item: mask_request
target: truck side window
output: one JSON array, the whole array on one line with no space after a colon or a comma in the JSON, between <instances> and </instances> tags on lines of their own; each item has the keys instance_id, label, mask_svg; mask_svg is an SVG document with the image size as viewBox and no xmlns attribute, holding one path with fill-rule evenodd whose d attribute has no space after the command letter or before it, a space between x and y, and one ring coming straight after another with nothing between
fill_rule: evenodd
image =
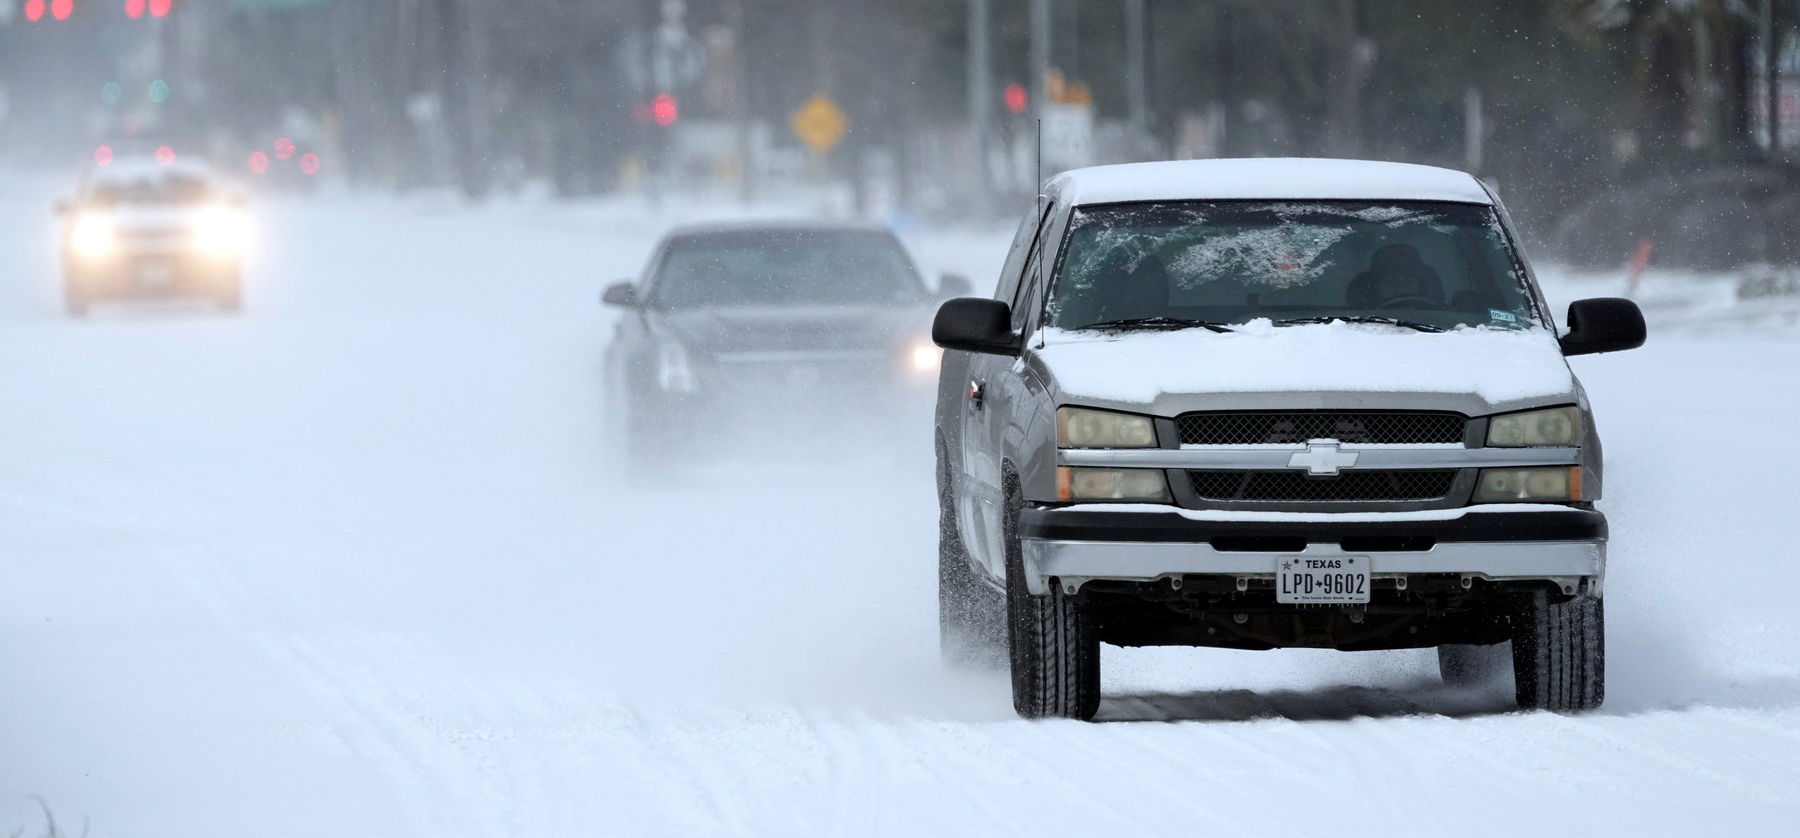
<instances>
[{"instance_id":1,"label":"truck side window","mask_svg":"<svg viewBox=\"0 0 1800 838\"><path fill-rule=\"evenodd\" d=\"M1010 302L1015 298L1026 260L1035 241L1037 232L1048 215L1049 207L1040 199L1039 208L1022 220L1011 245L993 299Z\"/></svg>"},{"instance_id":2,"label":"truck side window","mask_svg":"<svg viewBox=\"0 0 1800 838\"><path fill-rule=\"evenodd\" d=\"M1010 302L1012 313L1012 327L1015 331L1025 328L1036 302L1041 299L1041 288L1043 284L1041 273L1041 259L1045 243L1044 239L1054 219L1053 207L1047 208L1034 235L1028 258L1021 272L1021 278L1014 297Z\"/></svg>"}]
</instances>

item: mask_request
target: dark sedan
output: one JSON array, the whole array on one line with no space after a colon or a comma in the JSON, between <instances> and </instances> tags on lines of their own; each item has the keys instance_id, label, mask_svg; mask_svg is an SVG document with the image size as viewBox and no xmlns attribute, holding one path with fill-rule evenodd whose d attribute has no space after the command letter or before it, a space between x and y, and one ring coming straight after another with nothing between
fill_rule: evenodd
<instances>
[{"instance_id":1,"label":"dark sedan","mask_svg":"<svg viewBox=\"0 0 1800 838\"><path fill-rule=\"evenodd\" d=\"M717 225L676 229L659 244L641 281L616 283L605 291L604 302L625 308L607 353L606 375L614 422L635 466L663 463L708 442L758 431L798 437L829 431L846 412L878 416L927 402L941 353L929 338L930 317L937 300L968 291L967 280L947 275L937 294L929 290L900 241L888 230L874 226L815 222Z\"/></svg>"}]
</instances>

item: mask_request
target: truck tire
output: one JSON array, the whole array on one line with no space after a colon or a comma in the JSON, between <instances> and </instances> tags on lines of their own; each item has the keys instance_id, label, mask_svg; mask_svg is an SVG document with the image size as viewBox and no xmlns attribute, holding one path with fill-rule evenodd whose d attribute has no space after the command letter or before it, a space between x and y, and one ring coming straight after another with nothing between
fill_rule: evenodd
<instances>
[{"instance_id":1,"label":"truck tire","mask_svg":"<svg viewBox=\"0 0 1800 838\"><path fill-rule=\"evenodd\" d=\"M1604 611L1602 598L1584 595L1555 599L1546 591L1538 591L1522 602L1513 624L1513 663L1517 704L1522 708L1561 711L1579 711L1597 709L1604 701Z\"/></svg>"},{"instance_id":2,"label":"truck tire","mask_svg":"<svg viewBox=\"0 0 1800 838\"><path fill-rule=\"evenodd\" d=\"M1438 665L1441 678L1445 685L1455 687L1478 687L1494 683L1510 671L1511 659L1510 648L1504 644L1486 645L1448 644L1437 647Z\"/></svg>"},{"instance_id":3,"label":"truck tire","mask_svg":"<svg viewBox=\"0 0 1800 838\"><path fill-rule=\"evenodd\" d=\"M956 526L954 502L943 445L938 443L938 487L940 508L938 599L940 650L943 660L952 667L976 669L999 669L1006 662L1006 598L983 581L972 566Z\"/></svg>"},{"instance_id":4,"label":"truck tire","mask_svg":"<svg viewBox=\"0 0 1800 838\"><path fill-rule=\"evenodd\" d=\"M1016 483L1009 479L1004 526L1007 575L1006 581L1012 690L1015 709L1023 718L1064 718L1087 721L1097 713L1100 696L1100 654L1098 636L1079 596L1069 596L1058 586L1045 596L1032 595L1025 584L1021 541L1016 528L1021 504Z\"/></svg>"}]
</instances>

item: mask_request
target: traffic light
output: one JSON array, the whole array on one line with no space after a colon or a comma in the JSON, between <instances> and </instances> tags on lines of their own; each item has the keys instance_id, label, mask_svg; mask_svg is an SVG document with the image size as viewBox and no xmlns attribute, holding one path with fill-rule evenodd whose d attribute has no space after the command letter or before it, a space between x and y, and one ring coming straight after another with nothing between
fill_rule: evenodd
<instances>
[{"instance_id":1,"label":"traffic light","mask_svg":"<svg viewBox=\"0 0 1800 838\"><path fill-rule=\"evenodd\" d=\"M150 17L159 18L165 17L171 12L172 0L123 0L123 10L126 17L134 20L143 18L147 13Z\"/></svg>"},{"instance_id":2,"label":"traffic light","mask_svg":"<svg viewBox=\"0 0 1800 838\"><path fill-rule=\"evenodd\" d=\"M651 103L651 115L656 125L660 127L668 127L673 125L679 117L679 109L677 100L671 94L663 93L655 97Z\"/></svg>"},{"instance_id":3,"label":"traffic light","mask_svg":"<svg viewBox=\"0 0 1800 838\"><path fill-rule=\"evenodd\" d=\"M1005 86L1003 93L1003 101L1008 111L1013 114L1020 114L1025 111L1029 103L1029 94L1023 84L1012 83Z\"/></svg>"}]
</instances>

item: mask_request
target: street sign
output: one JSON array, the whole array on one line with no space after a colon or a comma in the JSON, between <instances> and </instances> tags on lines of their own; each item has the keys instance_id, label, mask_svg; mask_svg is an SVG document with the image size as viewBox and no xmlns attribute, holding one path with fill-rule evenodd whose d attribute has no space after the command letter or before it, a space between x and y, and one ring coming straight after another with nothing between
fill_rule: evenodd
<instances>
[{"instance_id":1,"label":"street sign","mask_svg":"<svg viewBox=\"0 0 1800 838\"><path fill-rule=\"evenodd\" d=\"M808 99L793 115L790 124L796 136L816 153L822 155L829 153L843 138L849 129L847 117L831 99L821 94Z\"/></svg>"}]
</instances>

